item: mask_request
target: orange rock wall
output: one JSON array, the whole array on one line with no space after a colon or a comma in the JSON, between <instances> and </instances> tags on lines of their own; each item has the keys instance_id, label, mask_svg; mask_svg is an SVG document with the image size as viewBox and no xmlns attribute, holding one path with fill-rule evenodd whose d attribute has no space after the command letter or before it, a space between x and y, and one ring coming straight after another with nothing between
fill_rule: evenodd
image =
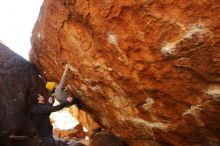
<instances>
[{"instance_id":1,"label":"orange rock wall","mask_svg":"<svg viewBox=\"0 0 220 146\"><path fill-rule=\"evenodd\" d=\"M31 61L46 79L52 81L59 81L65 64L69 63L73 66L67 80L71 94L78 95L85 105L85 110L101 125L121 137L131 146L139 146L168 145L183 146L216 144L220 143L220 76L220 0L165 0L161 1L145 0L56 0L45 0L32 34L32 49L30 53Z\"/></svg>"}]
</instances>

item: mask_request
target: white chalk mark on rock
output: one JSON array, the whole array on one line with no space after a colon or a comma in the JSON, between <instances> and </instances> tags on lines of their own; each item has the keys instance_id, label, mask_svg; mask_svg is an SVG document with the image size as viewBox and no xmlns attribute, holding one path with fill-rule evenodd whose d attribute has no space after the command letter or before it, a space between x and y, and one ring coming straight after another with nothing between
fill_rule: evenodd
<instances>
[{"instance_id":1,"label":"white chalk mark on rock","mask_svg":"<svg viewBox=\"0 0 220 146\"><path fill-rule=\"evenodd\" d=\"M122 56L122 60L121 57L119 60L124 62L124 63L128 64L128 60L127 56L123 53L118 44L117 38L115 34L112 32L108 32L108 42L114 46Z\"/></svg>"},{"instance_id":2,"label":"white chalk mark on rock","mask_svg":"<svg viewBox=\"0 0 220 146\"><path fill-rule=\"evenodd\" d=\"M147 126L149 128L157 128L163 130L168 129L166 128L170 125L169 124L160 122L152 122L144 120L140 118L135 118L131 120L133 123L137 124L141 124Z\"/></svg>"},{"instance_id":3,"label":"white chalk mark on rock","mask_svg":"<svg viewBox=\"0 0 220 146\"><path fill-rule=\"evenodd\" d=\"M40 39L44 39L44 34L40 33L42 32L37 32L37 38Z\"/></svg>"},{"instance_id":4,"label":"white chalk mark on rock","mask_svg":"<svg viewBox=\"0 0 220 146\"><path fill-rule=\"evenodd\" d=\"M192 39L193 34L194 35L197 35L200 41L203 39L204 35L204 34L208 33L211 34L211 33L205 25L201 23L195 23L197 24L192 24L187 27L185 27L181 25L182 26L182 30L185 32L181 38L173 42L169 42L165 41L165 42L162 46L161 50L162 54L166 55L170 55L175 54L175 49L177 44L186 39Z\"/></svg>"},{"instance_id":5,"label":"white chalk mark on rock","mask_svg":"<svg viewBox=\"0 0 220 146\"><path fill-rule=\"evenodd\" d=\"M193 106L193 104L190 108L185 111L182 115L183 116L191 115L195 120L199 126L204 126L204 123L200 117L201 111L203 111L205 110L201 108L201 105L199 105Z\"/></svg>"},{"instance_id":6,"label":"white chalk mark on rock","mask_svg":"<svg viewBox=\"0 0 220 146\"><path fill-rule=\"evenodd\" d=\"M200 106L200 105L193 106L193 105L183 113L183 116L186 116L184 115L190 114L195 116L196 114L195 110L196 112L196 110L203 111L203 110Z\"/></svg>"},{"instance_id":7,"label":"white chalk mark on rock","mask_svg":"<svg viewBox=\"0 0 220 146\"><path fill-rule=\"evenodd\" d=\"M153 98L149 97L145 100L146 103L142 105L143 108L148 111L149 110L151 109L153 104L154 104L154 102Z\"/></svg>"},{"instance_id":8,"label":"white chalk mark on rock","mask_svg":"<svg viewBox=\"0 0 220 146\"><path fill-rule=\"evenodd\" d=\"M205 93L211 96L213 99L214 100L218 102L220 102L220 85L218 85L212 84L214 85L209 85L209 86Z\"/></svg>"}]
</instances>

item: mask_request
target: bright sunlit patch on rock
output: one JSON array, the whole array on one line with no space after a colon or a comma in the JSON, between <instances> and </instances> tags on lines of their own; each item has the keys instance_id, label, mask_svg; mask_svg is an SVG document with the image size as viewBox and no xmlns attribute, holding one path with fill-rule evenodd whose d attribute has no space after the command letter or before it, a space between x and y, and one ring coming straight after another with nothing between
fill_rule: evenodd
<instances>
[{"instance_id":1,"label":"bright sunlit patch on rock","mask_svg":"<svg viewBox=\"0 0 220 146\"><path fill-rule=\"evenodd\" d=\"M89 137L87 136L86 135L85 140L89 140Z\"/></svg>"},{"instance_id":2,"label":"bright sunlit patch on rock","mask_svg":"<svg viewBox=\"0 0 220 146\"><path fill-rule=\"evenodd\" d=\"M52 123L53 127L61 130L66 130L74 128L79 122L69 113L69 109L67 108L65 108L57 112L52 113L50 116L51 120L53 121ZM54 105L58 105L59 104L58 101L55 101Z\"/></svg>"}]
</instances>

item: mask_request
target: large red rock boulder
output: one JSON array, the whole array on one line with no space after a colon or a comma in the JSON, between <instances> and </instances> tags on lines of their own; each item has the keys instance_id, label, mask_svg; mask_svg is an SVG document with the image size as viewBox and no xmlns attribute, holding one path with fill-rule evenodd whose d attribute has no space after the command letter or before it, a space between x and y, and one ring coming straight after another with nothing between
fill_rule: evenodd
<instances>
[{"instance_id":1,"label":"large red rock boulder","mask_svg":"<svg viewBox=\"0 0 220 146\"><path fill-rule=\"evenodd\" d=\"M128 0L124 1L114 0L45 0L33 31L32 42L33 47L30 56L31 61L46 79L52 81L59 81L66 63L72 64L72 68L68 75L66 83L69 87L69 92L79 97L84 104L85 111L91 115L95 121L115 134L119 135L127 143L132 146L175 145L175 146L220 144L220 101L219 97L220 91L220 0L187 1L179 0L165 0L161 1L145 0Z\"/></svg>"},{"instance_id":2,"label":"large red rock boulder","mask_svg":"<svg viewBox=\"0 0 220 146\"><path fill-rule=\"evenodd\" d=\"M4 45L0 43L0 141L11 134L23 135L27 136L27 134L32 134L31 131L32 124L29 117L30 113L31 105L31 97L38 93L46 94L47 93L44 87L42 79L39 74L30 63L20 56L10 50Z\"/></svg>"}]
</instances>

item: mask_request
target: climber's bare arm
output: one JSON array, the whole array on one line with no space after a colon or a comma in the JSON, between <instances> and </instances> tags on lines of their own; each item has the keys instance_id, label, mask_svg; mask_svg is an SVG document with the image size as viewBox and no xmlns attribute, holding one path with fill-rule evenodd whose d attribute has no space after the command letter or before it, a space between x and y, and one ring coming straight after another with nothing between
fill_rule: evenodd
<instances>
[{"instance_id":1,"label":"climber's bare arm","mask_svg":"<svg viewBox=\"0 0 220 146\"><path fill-rule=\"evenodd\" d=\"M57 87L57 88L61 88L62 89L65 82L66 77L69 66L68 68L68 64L66 64L65 69L62 76L60 81Z\"/></svg>"}]
</instances>

